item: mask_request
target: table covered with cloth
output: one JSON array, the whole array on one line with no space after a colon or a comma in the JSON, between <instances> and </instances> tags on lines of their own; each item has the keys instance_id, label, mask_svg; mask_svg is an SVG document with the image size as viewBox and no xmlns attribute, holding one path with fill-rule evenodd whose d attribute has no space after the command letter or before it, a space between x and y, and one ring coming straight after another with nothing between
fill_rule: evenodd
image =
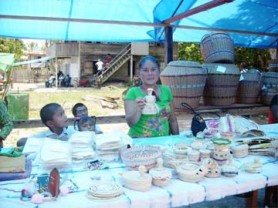
<instances>
[{"instance_id":1,"label":"table covered with cloth","mask_svg":"<svg viewBox=\"0 0 278 208\"><path fill-rule=\"evenodd\" d=\"M146 207L156 207L160 208L167 207L176 207L193 204L199 202L217 200L225 197L248 192L271 186L278 186L278 163L277 158L269 156L248 155L247 157L241 159L235 158L235 162L238 167L247 162L259 158L263 166L261 173L249 173L239 167L239 174L234 177L227 177L223 176L216 178L208 178L204 177L200 182L196 183L185 182L180 180L174 175L170 184L164 187L151 186L150 191L142 192L129 189L123 186L124 194L118 198L107 200L94 200L87 197L86 195L89 185L92 181L92 178L100 176L109 178L121 185L123 184L121 177L123 172L127 170L124 164L117 162L108 163L105 169L97 170L85 170L78 167L60 171L61 180L70 179L79 187L76 191L63 196L60 195L56 200L46 201L38 206L44 208L63 207L78 207L82 208L89 207L135 207ZM36 205L30 201L24 201L20 199L22 187L27 183L30 178L20 180L6 181L0 182L0 207L36 207ZM174 143L190 141L191 140L182 135L175 136L135 139L133 145L155 145L166 146L173 145ZM278 123L271 125L262 125L261 127L267 135L278 137ZM35 177L41 173L37 167L33 167L31 178Z\"/></svg>"}]
</instances>

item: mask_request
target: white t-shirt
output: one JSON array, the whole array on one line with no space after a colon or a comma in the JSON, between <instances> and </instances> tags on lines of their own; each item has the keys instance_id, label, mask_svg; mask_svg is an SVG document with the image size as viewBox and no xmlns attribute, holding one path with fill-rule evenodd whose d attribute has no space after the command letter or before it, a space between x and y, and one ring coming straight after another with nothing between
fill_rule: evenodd
<instances>
[{"instance_id":1,"label":"white t-shirt","mask_svg":"<svg viewBox=\"0 0 278 208\"><path fill-rule=\"evenodd\" d=\"M98 61L97 63L96 61L97 70L99 71L103 69L103 62L102 61Z\"/></svg>"}]
</instances>

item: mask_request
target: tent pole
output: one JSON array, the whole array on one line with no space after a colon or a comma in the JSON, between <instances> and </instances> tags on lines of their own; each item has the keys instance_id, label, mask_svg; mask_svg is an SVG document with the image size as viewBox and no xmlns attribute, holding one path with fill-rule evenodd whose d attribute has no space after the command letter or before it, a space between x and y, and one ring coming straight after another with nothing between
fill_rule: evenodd
<instances>
[{"instance_id":1,"label":"tent pole","mask_svg":"<svg viewBox=\"0 0 278 208\"><path fill-rule=\"evenodd\" d=\"M172 27L168 26L166 27L165 28L165 35L164 52L164 58L165 56L164 60L166 66L169 62L173 61L173 31Z\"/></svg>"},{"instance_id":2,"label":"tent pole","mask_svg":"<svg viewBox=\"0 0 278 208\"><path fill-rule=\"evenodd\" d=\"M131 55L130 62L130 82L132 82L133 78L133 55Z\"/></svg>"},{"instance_id":3,"label":"tent pole","mask_svg":"<svg viewBox=\"0 0 278 208\"><path fill-rule=\"evenodd\" d=\"M58 72L57 67L58 69L57 57L55 57L55 73L56 81L55 79L56 85L56 90L58 87L58 82L59 84L58 79L58 75L57 77Z\"/></svg>"}]
</instances>

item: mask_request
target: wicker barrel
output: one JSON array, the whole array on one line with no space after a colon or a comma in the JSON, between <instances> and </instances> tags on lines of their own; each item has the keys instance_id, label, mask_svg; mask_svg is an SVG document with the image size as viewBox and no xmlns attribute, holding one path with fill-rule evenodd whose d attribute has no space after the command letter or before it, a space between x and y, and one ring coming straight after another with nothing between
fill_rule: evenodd
<instances>
[{"instance_id":1,"label":"wicker barrel","mask_svg":"<svg viewBox=\"0 0 278 208\"><path fill-rule=\"evenodd\" d=\"M171 61L161 73L160 77L163 84L169 86L173 94L174 98L174 106L176 110L183 109L181 105L182 102L185 102L189 104L194 108L199 106L200 99L203 93L204 88L206 81L207 75L207 71L200 63L191 61Z\"/></svg>"},{"instance_id":2,"label":"wicker barrel","mask_svg":"<svg viewBox=\"0 0 278 208\"><path fill-rule=\"evenodd\" d=\"M278 90L272 89L266 89L262 91L261 96L261 102L265 105L270 105L270 101L271 102L273 96L278 94Z\"/></svg>"},{"instance_id":3,"label":"wicker barrel","mask_svg":"<svg viewBox=\"0 0 278 208\"><path fill-rule=\"evenodd\" d=\"M263 83L264 88L277 90L278 92L278 72L268 72L264 73L262 77Z\"/></svg>"},{"instance_id":4,"label":"wicker barrel","mask_svg":"<svg viewBox=\"0 0 278 208\"><path fill-rule=\"evenodd\" d=\"M234 45L233 41L229 35L225 33L212 33L205 35L202 39L200 44L201 48L201 53L204 59L205 63L234 63Z\"/></svg>"},{"instance_id":5,"label":"wicker barrel","mask_svg":"<svg viewBox=\"0 0 278 208\"><path fill-rule=\"evenodd\" d=\"M204 93L204 101L205 105L212 105L216 106L223 105L227 106L233 104L235 101L236 94L240 76L240 72L236 65L232 64L212 64L206 63L202 65L208 69L208 78L205 86Z\"/></svg>"},{"instance_id":6,"label":"wicker barrel","mask_svg":"<svg viewBox=\"0 0 278 208\"><path fill-rule=\"evenodd\" d=\"M269 63L269 67L268 68L270 72L278 72L278 60L276 59L272 59Z\"/></svg>"},{"instance_id":7,"label":"wicker barrel","mask_svg":"<svg viewBox=\"0 0 278 208\"><path fill-rule=\"evenodd\" d=\"M247 73L242 73L240 77L240 81L239 84L237 91L237 97L236 99L237 103L250 104L258 103L257 102L258 98L262 85L261 78L261 74L258 70L254 69L250 69Z\"/></svg>"}]
</instances>

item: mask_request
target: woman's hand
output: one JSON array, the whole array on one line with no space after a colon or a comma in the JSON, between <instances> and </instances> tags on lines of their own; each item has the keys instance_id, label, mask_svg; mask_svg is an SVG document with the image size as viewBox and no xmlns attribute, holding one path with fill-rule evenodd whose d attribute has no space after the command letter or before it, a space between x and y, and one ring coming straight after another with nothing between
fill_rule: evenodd
<instances>
[{"instance_id":1,"label":"woman's hand","mask_svg":"<svg viewBox=\"0 0 278 208\"><path fill-rule=\"evenodd\" d=\"M138 108L139 109L142 111L145 105L145 98L141 97L138 97L135 101Z\"/></svg>"}]
</instances>

